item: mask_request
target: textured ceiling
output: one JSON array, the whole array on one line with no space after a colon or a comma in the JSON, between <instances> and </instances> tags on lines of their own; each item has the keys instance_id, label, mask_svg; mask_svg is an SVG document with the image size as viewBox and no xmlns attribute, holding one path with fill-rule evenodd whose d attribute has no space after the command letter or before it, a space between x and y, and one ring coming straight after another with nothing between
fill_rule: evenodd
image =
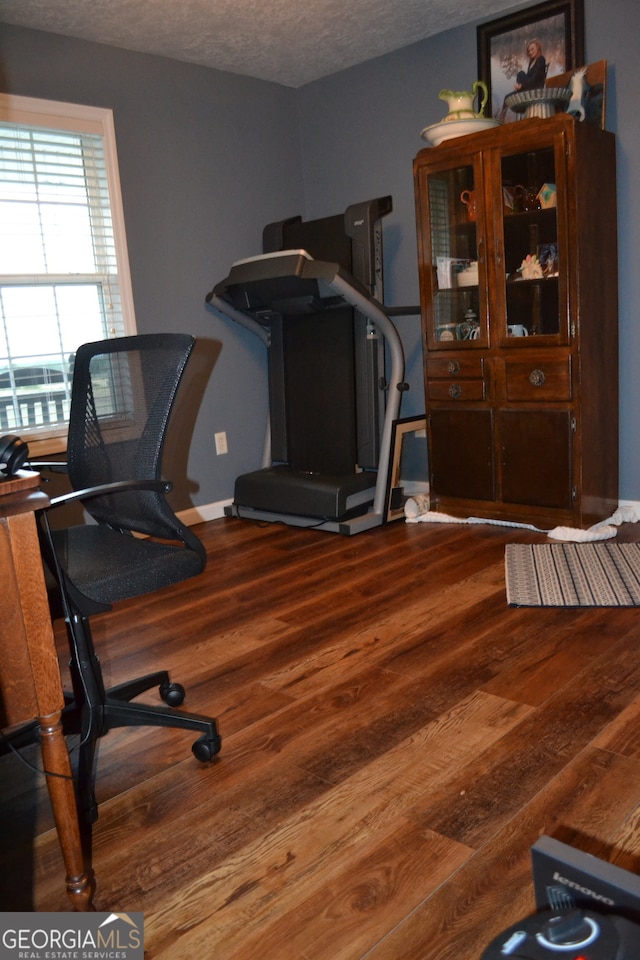
<instances>
[{"instance_id":1,"label":"textured ceiling","mask_svg":"<svg viewBox=\"0 0 640 960\"><path fill-rule=\"evenodd\" d=\"M516 0L419 0L307 0L301 3L290 0L0 0L0 21L172 58L295 87L392 51L452 27L478 19L501 15L506 11L525 4Z\"/></svg>"}]
</instances>

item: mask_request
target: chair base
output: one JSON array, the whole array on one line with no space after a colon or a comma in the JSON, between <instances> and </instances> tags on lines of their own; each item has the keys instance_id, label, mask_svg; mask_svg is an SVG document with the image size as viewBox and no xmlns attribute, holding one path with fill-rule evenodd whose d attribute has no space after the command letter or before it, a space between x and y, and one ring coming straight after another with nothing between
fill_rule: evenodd
<instances>
[{"instance_id":1,"label":"chair base","mask_svg":"<svg viewBox=\"0 0 640 960\"><path fill-rule=\"evenodd\" d=\"M80 814L89 826L98 819L98 809L94 791L95 774L95 758L97 741L111 730L119 727L152 726L177 728L195 731L201 735L192 744L192 754L202 763L210 762L221 750L221 740L215 720L200 714L175 710L184 700L185 692L182 685L171 682L167 671L159 671L113 687L104 693L104 702L90 709L86 703L78 704L73 694L65 694L66 704L62 713L62 723L65 736L77 735L81 737L76 779L76 790ZM37 721L31 721L12 732L0 741L0 756L12 749L17 751L40 741L40 728ZM129 702L130 699L154 687L158 686L160 695L170 707Z\"/></svg>"},{"instance_id":2,"label":"chair base","mask_svg":"<svg viewBox=\"0 0 640 960\"><path fill-rule=\"evenodd\" d=\"M214 719L199 714L174 710L184 701L185 692L181 684L171 683L168 671L158 671L106 690L98 702L92 704L83 698L79 701L70 696L63 712L63 728L66 735L77 734L81 736L76 781L78 803L81 816L91 825L98 819L98 808L94 790L97 741L113 729L120 727L152 726L177 728L196 731L201 735L192 745L192 753L201 762L209 762L221 750L221 739ZM160 695L169 706L159 706L129 701L134 697L157 685ZM94 666L99 670L97 658Z\"/></svg>"}]
</instances>

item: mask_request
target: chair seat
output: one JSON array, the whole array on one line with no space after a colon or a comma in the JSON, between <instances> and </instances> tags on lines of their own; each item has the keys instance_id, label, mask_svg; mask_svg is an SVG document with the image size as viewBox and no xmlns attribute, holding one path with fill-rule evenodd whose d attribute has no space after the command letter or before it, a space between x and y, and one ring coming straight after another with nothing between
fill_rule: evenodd
<instances>
[{"instance_id":1,"label":"chair seat","mask_svg":"<svg viewBox=\"0 0 640 960\"><path fill-rule=\"evenodd\" d=\"M129 536L103 526L87 524L53 532L53 539L58 559L66 574L82 594L94 601L110 605L115 602L147 594L201 573L203 565L199 556L181 546Z\"/></svg>"}]
</instances>

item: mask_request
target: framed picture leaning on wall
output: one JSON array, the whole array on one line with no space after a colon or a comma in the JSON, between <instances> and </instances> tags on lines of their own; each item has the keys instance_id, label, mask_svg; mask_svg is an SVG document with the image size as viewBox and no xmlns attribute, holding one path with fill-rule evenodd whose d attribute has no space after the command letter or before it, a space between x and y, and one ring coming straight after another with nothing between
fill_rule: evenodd
<instances>
[{"instance_id":1,"label":"framed picture leaning on wall","mask_svg":"<svg viewBox=\"0 0 640 960\"><path fill-rule=\"evenodd\" d=\"M479 26L477 32L479 78L486 83L489 91L485 114L510 122L520 117L504 107L505 97L517 90L544 88L547 79L571 70L584 63L584 11L583 0L547 0L544 2Z\"/></svg>"},{"instance_id":2,"label":"framed picture leaning on wall","mask_svg":"<svg viewBox=\"0 0 640 960\"><path fill-rule=\"evenodd\" d=\"M387 522L404 517L406 499L422 494L421 500L428 501L428 475L426 429L426 417L422 415L397 420L393 422L389 469L386 496L385 518Z\"/></svg>"}]
</instances>

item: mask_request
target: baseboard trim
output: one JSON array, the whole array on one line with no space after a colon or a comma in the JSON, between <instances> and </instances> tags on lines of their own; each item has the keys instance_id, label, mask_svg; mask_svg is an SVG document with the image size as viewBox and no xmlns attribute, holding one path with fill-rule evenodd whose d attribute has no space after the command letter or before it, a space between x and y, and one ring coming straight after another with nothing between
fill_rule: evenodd
<instances>
[{"instance_id":1,"label":"baseboard trim","mask_svg":"<svg viewBox=\"0 0 640 960\"><path fill-rule=\"evenodd\" d=\"M188 526L192 526L204 522L221 518L225 515L223 510L234 502L230 498L225 500L186 509L177 513L180 520ZM405 493L412 495L419 493L428 493L429 489L428 484L417 482L411 484L405 484ZM632 500L619 500L619 508L630 508L640 514L640 501Z\"/></svg>"},{"instance_id":2,"label":"baseboard trim","mask_svg":"<svg viewBox=\"0 0 640 960\"><path fill-rule=\"evenodd\" d=\"M225 515L224 510L225 507L232 504L234 500L230 499L189 508L178 512L177 515L182 522L187 526L193 526L205 522L221 518Z\"/></svg>"}]
</instances>

